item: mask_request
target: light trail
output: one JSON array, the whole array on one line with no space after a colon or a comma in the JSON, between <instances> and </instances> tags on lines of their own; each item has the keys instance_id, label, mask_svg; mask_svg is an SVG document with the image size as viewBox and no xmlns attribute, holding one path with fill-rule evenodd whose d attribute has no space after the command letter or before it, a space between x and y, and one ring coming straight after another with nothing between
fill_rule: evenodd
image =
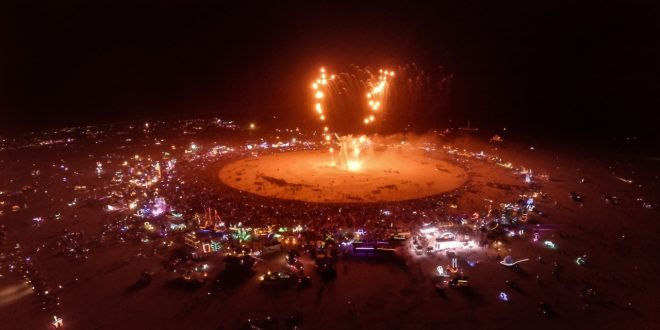
<instances>
[{"instance_id":1,"label":"light trail","mask_svg":"<svg viewBox=\"0 0 660 330\"><path fill-rule=\"evenodd\" d=\"M349 171L359 171L363 166L363 160L360 159L361 149L369 147L369 140L364 134L355 139L352 135L340 136L335 133L330 132L329 124L324 124L322 144L337 144L339 147L339 162L335 161L334 148L330 147L329 150L332 155L332 166L339 165ZM373 123L377 118L377 114L382 113L382 109L386 98L388 88L391 80L395 75L394 71L379 69L377 78L373 76L365 83L360 83L359 86L368 86L366 96L367 98L366 107L368 111L362 122L367 125ZM330 119L327 114L328 100L333 97L331 85L335 82L336 75L332 74L329 76L324 67L319 69L319 76L310 85L312 93L313 105L313 110L321 122L327 123ZM332 117L336 119L345 119L343 118L337 118L336 112Z\"/></svg>"}]
</instances>

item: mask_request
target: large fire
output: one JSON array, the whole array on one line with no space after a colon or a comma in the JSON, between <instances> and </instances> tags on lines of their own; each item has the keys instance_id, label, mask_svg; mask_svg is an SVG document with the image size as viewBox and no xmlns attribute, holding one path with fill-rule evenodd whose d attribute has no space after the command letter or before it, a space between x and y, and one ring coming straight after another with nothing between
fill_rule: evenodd
<instances>
[{"instance_id":1,"label":"large fire","mask_svg":"<svg viewBox=\"0 0 660 330\"><path fill-rule=\"evenodd\" d=\"M331 165L350 171L359 171L363 168L363 164L365 160L361 158L361 154L369 148L370 142L366 135L355 137L350 134L341 136L336 133L331 133L329 127L325 126L323 129L323 143L329 146L329 150L332 155ZM380 112L385 102L386 92L390 81L395 75L394 71L380 69L379 74L377 78L373 77L366 82L368 90L366 94L366 101L365 105L368 112L363 121L365 125L373 123L376 119L376 114ZM327 122L328 118L326 115L326 98L331 97L332 85L337 77L336 75L327 75L325 68L321 68L319 77L310 84L313 91L314 109L320 121ZM335 157L333 146L339 146L339 151Z\"/></svg>"},{"instance_id":2,"label":"large fire","mask_svg":"<svg viewBox=\"0 0 660 330\"><path fill-rule=\"evenodd\" d=\"M347 161L347 170L352 171L359 171L362 167L362 161L360 160L351 160Z\"/></svg>"},{"instance_id":3,"label":"large fire","mask_svg":"<svg viewBox=\"0 0 660 330\"><path fill-rule=\"evenodd\" d=\"M339 146L338 160L334 154L334 148L331 147L330 150L332 157L331 165L350 171L357 171L361 170L364 161L361 157L363 150L367 151L370 146L370 140L364 135L357 138L350 135L340 136L335 134L336 142Z\"/></svg>"}]
</instances>

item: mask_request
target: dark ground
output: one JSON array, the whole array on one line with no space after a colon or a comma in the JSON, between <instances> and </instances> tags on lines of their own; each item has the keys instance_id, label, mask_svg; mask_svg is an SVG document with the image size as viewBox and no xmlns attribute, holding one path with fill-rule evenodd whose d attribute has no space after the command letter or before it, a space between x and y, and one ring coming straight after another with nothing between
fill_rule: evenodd
<instances>
[{"instance_id":1,"label":"dark ground","mask_svg":"<svg viewBox=\"0 0 660 330\"><path fill-rule=\"evenodd\" d=\"M260 290L256 276L237 282L221 280L218 288L210 284L194 290L169 285L172 274L162 268L162 255L151 255L140 242L107 243L94 250L87 262L79 263L46 252L35 255L34 265L50 283L61 283L64 287L61 296L63 307L57 314L63 317L67 329L103 329L126 328L164 329L232 329L244 324L248 318L277 317L282 327L291 313L300 313L302 329L373 328L396 329L435 329L449 326L458 329L483 329L630 328L651 329L658 322L656 296L660 293L656 276L660 270L656 239L658 228L658 159L649 154L637 155L601 152L576 145L541 145L507 140L495 149L481 138L466 137L451 141L452 145L499 155L507 161L549 174L551 179L540 183L549 200L538 201L538 207L548 216L540 221L552 230L542 232L541 241L535 244L523 239L510 239L504 246L514 258L542 256L546 263L525 262L518 272L497 264L494 250L479 250L460 255L459 261L470 279L471 287L464 291L448 288L441 296L433 288L435 266L449 262L444 256L416 257L404 247L398 260L376 260L366 257L352 257L339 260L337 279L325 282L308 269L313 281L308 289ZM12 213L5 204L0 219L7 228L7 236L2 245L3 252L18 243L27 249L50 241L64 228L94 233L111 217L94 206L81 206L64 212L62 222L48 222L36 229L29 224L32 217L55 212L52 206L70 199L72 193L65 185L46 184L50 197L32 201L28 209ZM104 153L104 148L118 152L111 141L100 145L77 145L75 154L60 146L2 152L0 166L4 179L0 190L12 190L30 181L29 163L48 164L61 158L82 173L77 180L93 183L97 179L85 168L93 168L93 161L84 158L87 153ZM502 202L516 197L521 191L496 188L523 185L520 177L492 164L473 161L472 189L459 197L459 212L483 208L484 197ZM33 295L28 294L9 301L0 296L2 329L45 329L53 314L40 311ZM0 280L0 294L22 286L20 279L3 271ZM557 313L556 318L546 318L536 311L539 299L548 302ZM152 283L143 288L134 286L142 270L155 271ZM583 207L566 197L569 191L578 191L586 197ZM593 266L587 268L575 265L575 257L587 253ZM617 195L621 205L608 205L603 200L603 195ZM558 280L551 275L554 260L564 268ZM635 200L640 197L654 204L655 209L645 209ZM547 239L557 243L559 250L548 249L539 243ZM520 290L510 289L503 282L512 279L519 283ZM498 301L499 291L509 292L510 303ZM582 296L584 288L595 288L596 297ZM467 259L479 261L475 268L464 266ZM616 177L633 179L633 185L620 181ZM213 270L212 279L219 275L220 267ZM207 172L215 178L216 168ZM540 284L534 279L538 275L542 280ZM586 183L577 183L584 176Z\"/></svg>"}]
</instances>

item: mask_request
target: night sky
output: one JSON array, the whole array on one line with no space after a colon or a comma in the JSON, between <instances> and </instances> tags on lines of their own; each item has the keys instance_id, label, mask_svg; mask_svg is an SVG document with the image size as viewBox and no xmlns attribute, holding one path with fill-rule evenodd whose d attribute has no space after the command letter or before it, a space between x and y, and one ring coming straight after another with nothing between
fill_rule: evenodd
<instances>
[{"instance_id":1,"label":"night sky","mask_svg":"<svg viewBox=\"0 0 660 330\"><path fill-rule=\"evenodd\" d=\"M314 120L305 105L308 85L320 65L340 69L350 65L392 66L414 62L423 67L445 66L455 75L447 106L433 114L441 124L464 124L469 118L474 125L487 128L510 127L539 134L590 137L601 135L640 135L657 136L655 115L659 110L660 15L654 3L574 4L579 1L515 2L490 1L480 5L458 1L430 4L376 2L356 4L324 4L230 5L223 1L129 3L65 0L30 4L3 5L0 62L0 104L3 113L0 131L23 132L33 129L83 124L93 124L158 117L212 115L249 120L263 120L276 114L289 124Z\"/></svg>"}]
</instances>

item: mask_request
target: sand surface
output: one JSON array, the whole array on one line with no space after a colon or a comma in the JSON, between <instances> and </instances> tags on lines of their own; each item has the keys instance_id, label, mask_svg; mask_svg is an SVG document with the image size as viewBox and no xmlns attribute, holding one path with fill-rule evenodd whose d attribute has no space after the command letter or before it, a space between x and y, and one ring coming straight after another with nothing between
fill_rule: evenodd
<instances>
[{"instance_id":1,"label":"sand surface","mask_svg":"<svg viewBox=\"0 0 660 330\"><path fill-rule=\"evenodd\" d=\"M327 151L288 152L239 160L222 168L219 173L219 178L226 184L234 188L263 196L313 202L350 203L408 200L434 195L454 190L462 185L468 177L463 169L444 160L429 157L423 151L403 149L375 152L362 158L365 162L359 171L349 171L339 166L332 166L333 156Z\"/></svg>"},{"instance_id":2,"label":"sand surface","mask_svg":"<svg viewBox=\"0 0 660 330\"><path fill-rule=\"evenodd\" d=\"M95 188L109 181L95 173L96 161L115 154L104 167L109 177L132 155L162 154L176 143L178 151L189 146L192 135L168 139L168 143L156 146L144 142L154 140L140 131L124 136L112 131L107 143L81 139L75 144L8 150L0 154L0 191L5 191L0 221L6 228L5 238L0 240L0 254L8 255L18 243L31 258L33 267L50 287L62 286L60 308L42 311L39 297L28 289L19 273L7 271L9 260L0 258L0 329L49 329L54 314L64 319L65 329L240 329L249 318L277 317L282 330L287 316L299 312L302 316L301 329L546 329L655 329L660 321L656 302L659 290L660 259L657 250L659 183L655 154L637 156L611 153L594 154L589 147L556 145L546 146L510 140L496 146L483 139L467 137L450 141L452 147L501 156L504 161L549 174L549 179L536 182L548 197L536 199L540 237L538 243L531 240L534 223L527 222L525 236L506 239L500 252L482 249L461 253L457 262L470 281L470 290L446 289L442 295L435 291L436 267L451 262L446 254L416 256L410 253L409 242L400 248L402 253L396 260L379 260L368 256L339 258L337 278L325 282L318 276L307 254L302 254L306 274L313 278L310 287L302 289L292 287L274 291L262 288L256 275L274 267L259 262L254 275L233 283L224 277L224 264L217 256L206 260L212 268L207 285L194 290L170 284L180 275L164 267L174 251L161 247L164 240L182 241L182 236L171 236L145 244L137 239L121 240L102 234L107 225L119 222L126 214L105 212L106 203L89 202L73 186L86 185L92 198ZM183 199L200 196L199 200L223 211L223 218L266 224L314 223L321 215L339 219L337 213L364 214L356 223L389 217L370 217L379 209L391 210L405 225L421 226L425 214L441 214L442 218L468 215L477 210L484 212L487 198L495 205L516 200L530 189L516 172L484 160L469 159L469 181L449 203L438 197L398 203L340 205L274 200L229 188L217 181L219 168L235 160L230 155L201 170L181 169L179 176ZM86 261L76 262L54 249L64 230L84 232L83 241L95 242ZM498 264L495 254L531 259L516 270ZM152 284L138 290L132 290L142 271L154 271ZM559 316L549 319L537 311L538 301L547 301ZM567 194L573 190L586 196L583 204L572 201ZM591 266L578 266L575 259L587 253ZM621 202L617 205L605 203L603 196L617 195ZM563 269L558 279L551 274L556 261ZM521 288L517 291L505 285L505 280L515 280ZM41 226L34 226L32 218L40 216L48 218ZM194 141L200 145L218 138L215 134L206 140L196 136ZM497 298L505 290L511 299L506 304ZM638 197L653 204L652 210L642 207ZM542 242L552 240L559 249L548 249ZM596 296L585 295L585 288L594 288ZM10 211L13 204L21 204L21 211ZM66 205L77 197L80 202L74 206ZM33 169L41 169L40 176L32 176ZM103 192L99 187L97 199L105 198ZM467 260L477 261L476 267L468 266ZM633 183L621 181L618 177L633 179ZM63 161L70 170L66 171L59 166ZM61 221L52 217L61 211Z\"/></svg>"}]
</instances>

